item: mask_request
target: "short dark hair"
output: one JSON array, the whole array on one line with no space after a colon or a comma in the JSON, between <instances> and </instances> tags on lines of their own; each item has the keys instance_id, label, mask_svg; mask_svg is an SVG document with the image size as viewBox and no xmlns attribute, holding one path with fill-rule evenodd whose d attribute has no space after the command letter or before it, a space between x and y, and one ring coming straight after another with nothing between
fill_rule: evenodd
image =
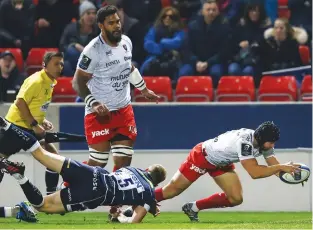
<instances>
[{"instance_id":1,"label":"short dark hair","mask_svg":"<svg viewBox=\"0 0 313 230\"><path fill-rule=\"evenodd\" d=\"M103 22L106 18L106 17L114 14L118 12L117 8L113 5L108 5L106 6L105 6L99 9L97 13L97 23L103 23Z\"/></svg>"},{"instance_id":2,"label":"short dark hair","mask_svg":"<svg viewBox=\"0 0 313 230\"><path fill-rule=\"evenodd\" d=\"M64 56L63 52L62 52L48 51L50 52L46 52L44 55L43 60L44 65L47 66L50 60L54 57L64 58Z\"/></svg>"}]
</instances>

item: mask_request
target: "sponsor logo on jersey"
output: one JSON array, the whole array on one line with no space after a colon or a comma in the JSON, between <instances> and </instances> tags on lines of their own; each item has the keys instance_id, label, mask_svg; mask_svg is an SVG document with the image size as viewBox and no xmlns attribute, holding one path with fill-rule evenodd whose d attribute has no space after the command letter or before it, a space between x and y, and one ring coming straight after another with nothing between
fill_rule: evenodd
<instances>
[{"instance_id":1,"label":"sponsor logo on jersey","mask_svg":"<svg viewBox=\"0 0 313 230\"><path fill-rule=\"evenodd\" d=\"M96 169L93 173L93 191L97 191L98 185L97 171Z\"/></svg>"},{"instance_id":2,"label":"sponsor logo on jersey","mask_svg":"<svg viewBox=\"0 0 313 230\"><path fill-rule=\"evenodd\" d=\"M47 112L48 107L49 107L50 102L51 101L47 102L41 106L41 111L46 112Z\"/></svg>"},{"instance_id":3,"label":"sponsor logo on jersey","mask_svg":"<svg viewBox=\"0 0 313 230\"><path fill-rule=\"evenodd\" d=\"M132 56L125 56L124 59L124 61L127 61L132 59Z\"/></svg>"},{"instance_id":4,"label":"sponsor logo on jersey","mask_svg":"<svg viewBox=\"0 0 313 230\"><path fill-rule=\"evenodd\" d=\"M85 55L83 55L80 61L79 66L81 69L86 70L87 70L91 62L91 59Z\"/></svg>"},{"instance_id":5,"label":"sponsor logo on jersey","mask_svg":"<svg viewBox=\"0 0 313 230\"><path fill-rule=\"evenodd\" d=\"M123 47L126 52L127 52L127 48L126 44L123 44Z\"/></svg>"},{"instance_id":6,"label":"sponsor logo on jersey","mask_svg":"<svg viewBox=\"0 0 313 230\"><path fill-rule=\"evenodd\" d=\"M109 129L102 129L104 130L97 131L93 131L92 134L92 138L94 138L100 136L109 135Z\"/></svg>"},{"instance_id":7,"label":"sponsor logo on jersey","mask_svg":"<svg viewBox=\"0 0 313 230\"><path fill-rule=\"evenodd\" d=\"M205 174L206 172L206 170L204 169L202 169L198 167L193 164L192 164L190 168L192 170L200 174Z\"/></svg>"},{"instance_id":8,"label":"sponsor logo on jersey","mask_svg":"<svg viewBox=\"0 0 313 230\"><path fill-rule=\"evenodd\" d=\"M110 50L106 52L106 56L111 56L113 54L112 51L113 50Z\"/></svg>"},{"instance_id":9,"label":"sponsor logo on jersey","mask_svg":"<svg viewBox=\"0 0 313 230\"><path fill-rule=\"evenodd\" d=\"M72 197L70 188L67 189L68 193L68 197L70 203L72 201Z\"/></svg>"},{"instance_id":10,"label":"sponsor logo on jersey","mask_svg":"<svg viewBox=\"0 0 313 230\"><path fill-rule=\"evenodd\" d=\"M111 66L119 64L121 62L118 60L113 60L113 61L106 63L105 66L106 68Z\"/></svg>"},{"instance_id":11,"label":"sponsor logo on jersey","mask_svg":"<svg viewBox=\"0 0 313 230\"><path fill-rule=\"evenodd\" d=\"M122 71L121 72L118 76L111 77L111 82L113 82L112 87L113 87L115 91L120 91L124 89L129 83L128 79L130 74L130 68L127 68Z\"/></svg>"},{"instance_id":12,"label":"sponsor logo on jersey","mask_svg":"<svg viewBox=\"0 0 313 230\"><path fill-rule=\"evenodd\" d=\"M137 128L134 126L129 126L129 132L134 133L132 134L137 134Z\"/></svg>"},{"instance_id":13,"label":"sponsor logo on jersey","mask_svg":"<svg viewBox=\"0 0 313 230\"><path fill-rule=\"evenodd\" d=\"M244 156L251 156L253 154L252 149L252 145L248 144L246 144L242 143L241 148L241 155Z\"/></svg>"}]
</instances>

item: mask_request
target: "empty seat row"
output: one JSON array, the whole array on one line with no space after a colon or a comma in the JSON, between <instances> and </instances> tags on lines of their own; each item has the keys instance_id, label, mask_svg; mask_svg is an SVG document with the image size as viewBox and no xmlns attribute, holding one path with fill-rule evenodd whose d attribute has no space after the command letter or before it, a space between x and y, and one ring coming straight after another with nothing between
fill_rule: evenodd
<instances>
[{"instance_id":1,"label":"empty seat row","mask_svg":"<svg viewBox=\"0 0 313 230\"><path fill-rule=\"evenodd\" d=\"M217 89L214 90L211 77L207 76L186 76L179 78L175 92L172 90L170 77L155 76L145 77L144 78L148 87L161 97L160 101L195 102L217 101L221 102L242 101L290 101L297 101L298 99L302 101L312 101L312 75L308 75L303 78L300 90L298 90L296 80L294 76L284 76L280 77L268 76L264 76L261 81L259 89L255 89L253 77L249 76L225 76L220 79ZM73 89L71 84L72 78L63 77L58 79L58 84L55 86L53 98L53 102L71 102L75 101L76 93ZM146 98L142 96L140 91L135 88L133 95L133 101L138 102L148 102Z\"/></svg>"}]
</instances>

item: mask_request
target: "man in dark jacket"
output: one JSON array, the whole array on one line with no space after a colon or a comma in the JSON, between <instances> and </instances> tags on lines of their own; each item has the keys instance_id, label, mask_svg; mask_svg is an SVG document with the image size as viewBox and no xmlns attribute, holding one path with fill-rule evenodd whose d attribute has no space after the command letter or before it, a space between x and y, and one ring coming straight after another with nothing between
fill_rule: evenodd
<instances>
[{"instance_id":1,"label":"man in dark jacket","mask_svg":"<svg viewBox=\"0 0 313 230\"><path fill-rule=\"evenodd\" d=\"M215 0L208 0L203 4L202 13L203 14L189 24L188 35L189 47L191 54L190 62L182 67L180 71L180 76L195 75L193 74L204 75L210 75L212 78L215 85L217 84L220 77L222 76L224 67L223 64L226 62L229 55L228 45L230 40L230 28L227 21L219 12L218 6Z\"/></svg>"},{"instance_id":2,"label":"man in dark jacket","mask_svg":"<svg viewBox=\"0 0 313 230\"><path fill-rule=\"evenodd\" d=\"M3 0L0 5L0 47L5 47L9 48L16 47L22 49L24 58L26 57L29 50L31 46L30 42L33 35L34 29L34 5L32 4L32 0Z\"/></svg>"}]
</instances>

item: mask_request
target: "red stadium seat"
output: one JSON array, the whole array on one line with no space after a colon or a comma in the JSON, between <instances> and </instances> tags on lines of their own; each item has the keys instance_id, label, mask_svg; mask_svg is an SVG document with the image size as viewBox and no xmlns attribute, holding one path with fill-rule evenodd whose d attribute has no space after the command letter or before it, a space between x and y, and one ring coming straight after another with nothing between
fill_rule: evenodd
<instances>
[{"instance_id":1,"label":"red stadium seat","mask_svg":"<svg viewBox=\"0 0 313 230\"><path fill-rule=\"evenodd\" d=\"M167 101L171 101L173 100L173 96L170 77L165 76L145 76L147 77L143 77L146 83L147 87L153 91L161 97L160 100L162 102ZM150 102L149 100L144 97L138 89L134 89L134 101L137 102Z\"/></svg>"},{"instance_id":2,"label":"red stadium seat","mask_svg":"<svg viewBox=\"0 0 313 230\"><path fill-rule=\"evenodd\" d=\"M176 94L175 98L177 102L197 102L212 101L213 99L213 86L211 77L207 76L183 76L178 79L178 82L176 88Z\"/></svg>"},{"instance_id":3,"label":"red stadium seat","mask_svg":"<svg viewBox=\"0 0 313 230\"><path fill-rule=\"evenodd\" d=\"M261 101L296 101L297 99L297 87L296 80L294 76L284 76L280 77L268 76L264 76L261 81L259 89L259 93L258 100Z\"/></svg>"},{"instance_id":4,"label":"red stadium seat","mask_svg":"<svg viewBox=\"0 0 313 230\"><path fill-rule=\"evenodd\" d=\"M306 75L303 79L300 92L300 100L305 101L312 101L312 76L310 75Z\"/></svg>"},{"instance_id":5,"label":"red stadium seat","mask_svg":"<svg viewBox=\"0 0 313 230\"><path fill-rule=\"evenodd\" d=\"M24 68L24 64L23 57L21 50L18 48L0 48L0 53L7 51L10 51L13 55L15 58L16 64L20 72L23 72Z\"/></svg>"},{"instance_id":6,"label":"red stadium seat","mask_svg":"<svg viewBox=\"0 0 313 230\"><path fill-rule=\"evenodd\" d=\"M33 48L29 51L28 56L26 62L26 69L28 76L32 74L37 71L41 70L42 68L43 57L47 51L53 51L57 52L58 50L58 48Z\"/></svg>"},{"instance_id":7,"label":"red stadium seat","mask_svg":"<svg viewBox=\"0 0 313 230\"><path fill-rule=\"evenodd\" d=\"M223 76L219 81L219 83L217 89L216 100L221 102L238 101L254 101L255 99L255 91L254 80L252 76Z\"/></svg>"},{"instance_id":8,"label":"red stadium seat","mask_svg":"<svg viewBox=\"0 0 313 230\"><path fill-rule=\"evenodd\" d=\"M310 54L309 47L304 45L300 45L299 48L300 56L303 64L305 65L309 65L310 63Z\"/></svg>"},{"instance_id":9,"label":"red stadium seat","mask_svg":"<svg viewBox=\"0 0 313 230\"><path fill-rule=\"evenodd\" d=\"M291 14L289 9L288 6L288 0L278 0L278 17L281 18L285 18L289 19L290 18L290 14Z\"/></svg>"},{"instance_id":10,"label":"red stadium seat","mask_svg":"<svg viewBox=\"0 0 313 230\"><path fill-rule=\"evenodd\" d=\"M52 102L75 102L75 100L77 96L77 94L72 87L72 77L60 77L56 80L58 81L57 85L54 88L52 100Z\"/></svg>"},{"instance_id":11,"label":"red stadium seat","mask_svg":"<svg viewBox=\"0 0 313 230\"><path fill-rule=\"evenodd\" d=\"M162 9L163 8L171 6L171 0L161 0Z\"/></svg>"}]
</instances>

